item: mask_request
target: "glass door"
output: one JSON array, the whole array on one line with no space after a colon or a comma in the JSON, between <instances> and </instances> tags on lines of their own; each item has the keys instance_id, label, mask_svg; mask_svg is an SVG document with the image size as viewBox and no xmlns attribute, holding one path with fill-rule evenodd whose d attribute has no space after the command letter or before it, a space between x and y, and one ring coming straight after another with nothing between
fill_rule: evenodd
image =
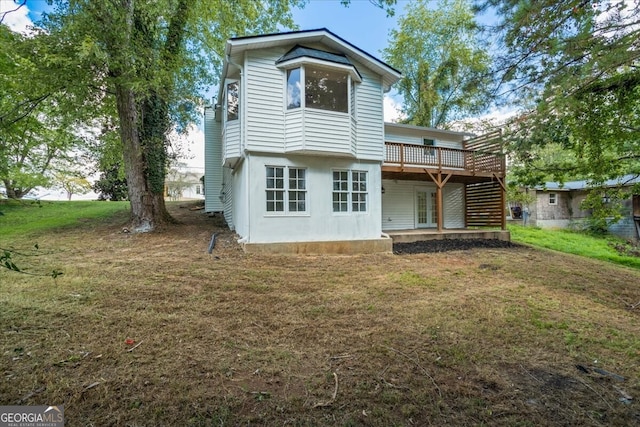
<instances>
[{"instance_id":1,"label":"glass door","mask_svg":"<svg viewBox=\"0 0 640 427\"><path fill-rule=\"evenodd\" d=\"M437 226L436 194L435 190L425 189L416 189L415 196L415 204L416 208L415 217L415 228L432 228Z\"/></svg>"}]
</instances>

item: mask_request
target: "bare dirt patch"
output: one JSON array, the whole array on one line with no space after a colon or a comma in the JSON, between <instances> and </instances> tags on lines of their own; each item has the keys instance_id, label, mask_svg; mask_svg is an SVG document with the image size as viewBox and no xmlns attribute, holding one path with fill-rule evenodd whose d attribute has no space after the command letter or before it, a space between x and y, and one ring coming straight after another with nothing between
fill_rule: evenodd
<instances>
[{"instance_id":1,"label":"bare dirt patch","mask_svg":"<svg viewBox=\"0 0 640 427\"><path fill-rule=\"evenodd\" d=\"M0 272L0 404L64 404L68 426L173 425L522 425L637 425L640 420L640 310L631 307L640 300L640 272L600 262L522 247L463 248L440 253L348 256L270 256L245 254L220 219L173 203L170 210L178 222L156 233L137 235L122 233L122 223L90 225L42 237L39 246L57 250L45 261L66 273L55 281ZM210 255L206 251L215 232L217 244ZM596 368L623 378L599 374Z\"/></svg>"}]
</instances>

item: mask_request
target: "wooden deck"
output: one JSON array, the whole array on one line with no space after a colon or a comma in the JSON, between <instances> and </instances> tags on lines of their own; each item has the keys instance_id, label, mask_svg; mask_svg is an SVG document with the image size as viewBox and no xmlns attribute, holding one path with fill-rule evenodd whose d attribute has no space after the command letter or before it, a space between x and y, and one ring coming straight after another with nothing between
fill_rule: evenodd
<instances>
[{"instance_id":1,"label":"wooden deck","mask_svg":"<svg viewBox=\"0 0 640 427\"><path fill-rule=\"evenodd\" d=\"M426 146L420 145L385 142L385 160L382 167L383 172L410 173L416 173L423 174L426 169L436 170L462 176L482 176L486 177L503 176L505 172L505 161L503 155L469 150Z\"/></svg>"},{"instance_id":2,"label":"wooden deck","mask_svg":"<svg viewBox=\"0 0 640 427\"><path fill-rule=\"evenodd\" d=\"M506 162L502 147L502 138L500 129L484 135L463 141L461 148L455 148L394 142L385 142L385 159L382 166L382 179L428 181L435 183L436 189L437 228L434 232L424 231L421 237L402 237L411 241L450 238L484 238L510 240L506 228L506 219L504 207L506 203ZM465 227L500 227L502 231L493 233L482 230L469 234L466 228L461 235L453 230L444 230L443 189L447 183L464 183ZM447 237L454 235L458 237Z\"/></svg>"},{"instance_id":3,"label":"wooden deck","mask_svg":"<svg viewBox=\"0 0 640 427\"><path fill-rule=\"evenodd\" d=\"M440 231L433 229L410 229L408 230L396 230L384 232L392 239L394 243L408 243L420 241L452 239L478 239L495 240L510 241L510 232L506 230L476 229L447 229Z\"/></svg>"},{"instance_id":4,"label":"wooden deck","mask_svg":"<svg viewBox=\"0 0 640 427\"><path fill-rule=\"evenodd\" d=\"M454 179L479 182L488 179L503 179L506 173L506 165L501 131L497 130L462 142L461 149L436 146L430 146L393 142L385 142L385 158L382 169L383 173L410 176L414 174L420 175L427 171L448 175Z\"/></svg>"}]
</instances>

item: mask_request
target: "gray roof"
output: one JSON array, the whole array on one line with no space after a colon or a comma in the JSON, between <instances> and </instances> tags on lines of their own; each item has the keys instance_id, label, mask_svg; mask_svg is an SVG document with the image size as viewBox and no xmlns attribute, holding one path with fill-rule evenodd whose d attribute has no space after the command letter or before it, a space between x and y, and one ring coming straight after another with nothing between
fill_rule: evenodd
<instances>
[{"instance_id":1,"label":"gray roof","mask_svg":"<svg viewBox=\"0 0 640 427\"><path fill-rule=\"evenodd\" d=\"M280 58L276 61L276 65L286 61L303 57L307 57L350 66L354 66L346 56L347 55L333 53L311 48L305 47L300 45L296 45Z\"/></svg>"},{"instance_id":2,"label":"gray roof","mask_svg":"<svg viewBox=\"0 0 640 427\"><path fill-rule=\"evenodd\" d=\"M259 35L236 37L229 40L234 41L250 41L254 40L274 37L277 38L284 36L299 36L312 35L322 33L326 34L363 55L371 61L373 61L396 73L398 80L401 76L401 72L365 51L359 48L325 28L316 29L297 31L292 31Z\"/></svg>"},{"instance_id":3,"label":"gray roof","mask_svg":"<svg viewBox=\"0 0 640 427\"><path fill-rule=\"evenodd\" d=\"M542 186L537 186L536 189L541 190L560 190L558 191L582 190L587 189L593 186L591 181L585 180L578 181L569 181L564 183L552 182L547 182ZM628 174L616 179L608 180L603 183L603 187L610 187L629 186L640 183L640 175Z\"/></svg>"}]
</instances>

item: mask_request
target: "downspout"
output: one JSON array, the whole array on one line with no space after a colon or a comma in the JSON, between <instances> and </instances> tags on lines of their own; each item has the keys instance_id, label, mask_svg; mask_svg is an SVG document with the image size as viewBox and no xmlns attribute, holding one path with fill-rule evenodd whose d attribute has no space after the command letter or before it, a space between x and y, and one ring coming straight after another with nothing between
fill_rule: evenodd
<instances>
[{"instance_id":1,"label":"downspout","mask_svg":"<svg viewBox=\"0 0 640 427\"><path fill-rule=\"evenodd\" d=\"M244 64L239 64L233 61L229 53L226 57L228 63L238 67L240 78L240 118L239 135L241 147L243 152L247 158L247 164L245 169L246 177L245 188L246 206L247 210L246 215L247 222L246 223L247 231L245 236L239 240L239 243L246 243L250 240L251 232L250 234L251 223L250 216L251 210L250 199L250 166L249 155L247 151L245 138L246 132L246 83L244 80Z\"/></svg>"}]
</instances>

